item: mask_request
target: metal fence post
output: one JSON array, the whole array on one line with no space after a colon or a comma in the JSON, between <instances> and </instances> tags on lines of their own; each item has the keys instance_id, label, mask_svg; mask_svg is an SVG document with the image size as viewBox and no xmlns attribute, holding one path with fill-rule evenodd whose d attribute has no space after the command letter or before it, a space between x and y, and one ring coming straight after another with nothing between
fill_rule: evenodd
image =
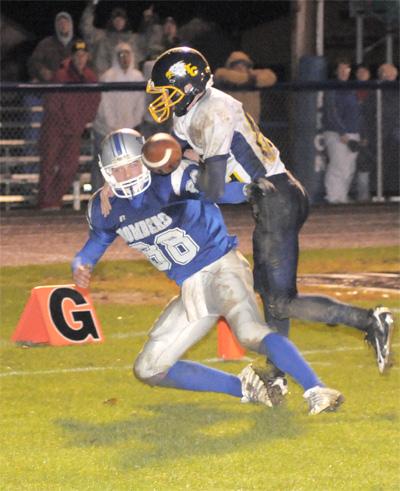
<instances>
[{"instance_id":1,"label":"metal fence post","mask_svg":"<svg viewBox=\"0 0 400 491\"><path fill-rule=\"evenodd\" d=\"M376 124L377 132L376 137L377 159L376 163L377 167L377 195L375 201L381 202L385 200L383 193L383 169L382 136L382 93L381 89L377 89L376 94L376 105L377 109L376 114Z\"/></svg>"}]
</instances>

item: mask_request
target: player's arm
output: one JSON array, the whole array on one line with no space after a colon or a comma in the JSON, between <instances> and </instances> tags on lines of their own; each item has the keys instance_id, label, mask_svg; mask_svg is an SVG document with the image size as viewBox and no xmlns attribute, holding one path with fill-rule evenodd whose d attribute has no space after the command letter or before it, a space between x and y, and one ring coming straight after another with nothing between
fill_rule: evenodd
<instances>
[{"instance_id":1,"label":"player's arm","mask_svg":"<svg viewBox=\"0 0 400 491\"><path fill-rule=\"evenodd\" d=\"M191 148L191 147L188 141L183 138L177 131L172 131L171 134L171 136L175 138L175 139L179 144L183 154L184 152L184 151Z\"/></svg>"},{"instance_id":2,"label":"player's arm","mask_svg":"<svg viewBox=\"0 0 400 491\"><path fill-rule=\"evenodd\" d=\"M76 285L85 288L89 286L92 270L109 246L115 239L117 235L113 230L109 230L104 227L104 219L101 214L99 200L93 207L93 197L89 203L87 217L90 229L90 234L89 238L81 250L75 256L72 262L72 268L73 278Z\"/></svg>"},{"instance_id":3,"label":"player's arm","mask_svg":"<svg viewBox=\"0 0 400 491\"><path fill-rule=\"evenodd\" d=\"M214 202L219 202L222 198L225 192L225 188L227 165L232 141L234 133L236 117L232 107L226 104L224 100L210 107L201 129L202 132L203 156L204 165L200 166L200 170L198 183L199 187L207 199Z\"/></svg>"},{"instance_id":4,"label":"player's arm","mask_svg":"<svg viewBox=\"0 0 400 491\"><path fill-rule=\"evenodd\" d=\"M73 278L76 285L83 288L88 288L90 281L92 271L95 265L100 259L110 244L111 244L115 237L111 238L108 240L99 240L99 237L94 236L92 234L83 247L75 256L72 262L72 268Z\"/></svg>"},{"instance_id":5,"label":"player's arm","mask_svg":"<svg viewBox=\"0 0 400 491\"><path fill-rule=\"evenodd\" d=\"M196 163L189 161L191 160L184 159L179 167L171 176L172 187L176 197L181 197L185 199L204 199L210 201L204 192L200 190L198 185L199 167ZM236 204L246 202L248 199L248 195L247 191L249 185L244 183L234 181L229 183L223 183L224 187L223 192L218 201L212 201L220 204Z\"/></svg>"},{"instance_id":6,"label":"player's arm","mask_svg":"<svg viewBox=\"0 0 400 491\"><path fill-rule=\"evenodd\" d=\"M200 166L198 181L198 189L203 192L206 199L215 202L220 202L225 192L225 184L228 154L224 155L219 155L211 157L205 159L204 164Z\"/></svg>"}]
</instances>

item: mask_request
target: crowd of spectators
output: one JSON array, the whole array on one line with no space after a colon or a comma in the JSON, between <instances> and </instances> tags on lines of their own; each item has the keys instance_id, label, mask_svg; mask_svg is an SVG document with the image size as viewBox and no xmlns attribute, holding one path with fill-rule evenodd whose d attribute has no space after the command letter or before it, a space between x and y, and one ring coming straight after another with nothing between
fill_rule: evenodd
<instances>
[{"instance_id":1,"label":"crowd of spectators","mask_svg":"<svg viewBox=\"0 0 400 491\"><path fill-rule=\"evenodd\" d=\"M160 18L152 6L143 11L138 29L132 29L127 12L122 6L114 6L103 26L99 27L96 18L98 0L90 0L82 12L77 29L69 12L59 12L54 18L54 34L43 39L36 45L27 63L31 83L74 82L143 82L149 78L155 59L167 49L179 46L190 46L203 52L209 61L214 74L215 85L240 101L256 123L261 124L262 104L260 90L277 82L277 75L269 68L255 68L252 59L245 52L236 50L224 37L216 24L196 17L180 28L173 17ZM94 159L91 175L92 190L98 189L103 181L96 162L100 142L109 132L122 127L137 128L146 138L157 131L170 131L170 122L158 126L145 109L150 97L142 91L123 91L112 90L101 93L59 93L43 96L36 92L25 96L25 106L43 106L44 113L29 113L42 126L40 130L28 124L25 137L30 140L38 140L41 160L40 170L39 207L54 208L60 207L63 190L71 186L78 165L80 138L87 123L93 123ZM357 201L371 200L371 178L376 166L376 101L373 90L354 90L325 92L323 123L328 164L325 176L326 201L330 203L347 203L353 190ZM392 160L390 166L399 167L393 160L399 153L398 102L398 92L386 91L383 100L383 110L385 117L383 144L385 162ZM344 83L351 78L351 65L349 60L338 60L335 77ZM379 80L396 80L397 68L387 63L380 66L377 73ZM365 65L358 65L353 76L361 82L371 80L371 69ZM59 193L54 191L54 181L60 177L65 184ZM84 45L83 49L77 49L77 45ZM84 59L80 68L79 58Z\"/></svg>"},{"instance_id":2,"label":"crowd of spectators","mask_svg":"<svg viewBox=\"0 0 400 491\"><path fill-rule=\"evenodd\" d=\"M325 175L325 193L327 202L333 204L347 203L351 201L366 202L371 200L371 176L376 177L378 156L377 139L378 132L376 91L360 88L356 90L340 90L326 91L324 96L323 117L324 137L328 163ZM397 90L383 90L381 109L382 115L381 126L382 136L380 157L383 164L383 187L395 196L399 196L400 136L399 94ZM336 64L335 73L337 80L345 83L351 79L352 66L349 59L339 59ZM395 81L398 76L398 69L391 63L383 63L377 69L377 81ZM362 83L371 80L371 70L365 63L355 67L354 79Z\"/></svg>"}]
</instances>

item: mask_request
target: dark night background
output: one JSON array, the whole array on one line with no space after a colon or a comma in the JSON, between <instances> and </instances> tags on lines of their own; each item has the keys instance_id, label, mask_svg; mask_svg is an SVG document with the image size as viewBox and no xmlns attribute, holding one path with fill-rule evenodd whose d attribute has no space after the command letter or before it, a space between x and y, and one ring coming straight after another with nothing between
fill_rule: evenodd
<instances>
[{"instance_id":1,"label":"dark night background","mask_svg":"<svg viewBox=\"0 0 400 491\"><path fill-rule=\"evenodd\" d=\"M200 51L204 49L212 68L222 65L230 52L235 49L240 49L241 34L245 30L281 17L290 17L290 0L267 1L162 1L100 0L96 7L95 26L104 28L112 9L117 6L122 6L127 10L132 30L137 30L142 18L143 11L153 5L154 11L159 17L162 22L168 15L174 17L180 27L195 17L199 17L206 21L214 23L218 25L213 38L206 41L207 46L200 45L196 46ZM87 2L79 0L73 1L66 1L42 0L38 1L14 0L3 0L0 5L1 13L8 21L14 22L25 29L29 38L5 56L9 60L10 58L19 59L23 68L29 56L38 42L45 37L54 33L54 19L56 14L61 11L68 11L73 16L75 33L79 35L79 21ZM22 81L27 79L27 74L23 69L19 77ZM3 58L3 63L7 61Z\"/></svg>"},{"instance_id":2,"label":"dark night background","mask_svg":"<svg viewBox=\"0 0 400 491\"><path fill-rule=\"evenodd\" d=\"M173 16L180 25L199 15L206 20L217 22L223 29L231 32L252 27L263 22L277 18L284 15L289 15L290 2L285 0L273 1L192 1L157 1L105 0L99 2L96 7L96 19L99 26L103 25L109 14L114 6L122 6L127 9L132 25L134 29L138 27L143 11L150 6L154 5L154 11L158 13L162 19L168 16ZM35 1L3 0L0 7L3 14L9 18L19 23L29 31L34 33L40 38L53 32L53 23L55 14L61 10L65 10L71 14L75 23L79 22L80 15L86 5L86 1L61 1L47 0Z\"/></svg>"}]
</instances>

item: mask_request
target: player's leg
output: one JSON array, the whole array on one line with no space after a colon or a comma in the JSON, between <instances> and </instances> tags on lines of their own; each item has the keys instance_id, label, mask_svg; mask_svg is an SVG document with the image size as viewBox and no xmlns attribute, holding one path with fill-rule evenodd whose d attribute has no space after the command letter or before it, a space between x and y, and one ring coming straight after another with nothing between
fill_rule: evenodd
<instances>
[{"instance_id":1,"label":"player's leg","mask_svg":"<svg viewBox=\"0 0 400 491\"><path fill-rule=\"evenodd\" d=\"M268 184L262 192L254 193L252 198L253 214L256 223L253 235L254 279L255 288L260 294L263 304L265 318L269 325L287 337L289 329L289 315L283 315L277 308L278 300L281 304L284 298L286 302L297 295L297 272L299 248L298 237L300 229L308 215L308 199L300 183L287 174L280 174L265 180Z\"/></svg>"},{"instance_id":2,"label":"player's leg","mask_svg":"<svg viewBox=\"0 0 400 491\"><path fill-rule=\"evenodd\" d=\"M193 362L179 359L186 351L208 333L215 323L219 316L213 315L193 319L188 322L188 315L181 297L177 297L169 304L158 319L149 334L149 338L135 362L134 373L140 380L147 384L186 390L216 392L225 393L237 397L242 397L241 382L237 376Z\"/></svg>"},{"instance_id":3,"label":"player's leg","mask_svg":"<svg viewBox=\"0 0 400 491\"><path fill-rule=\"evenodd\" d=\"M297 278L298 249L298 234L305 217L304 210L304 195L298 187L291 185L290 181L275 180L276 192L257 197L257 206L260 210L254 232L255 274L268 323L274 327L281 333L286 335L285 328L288 317L331 324L343 324L364 331L366 339L374 348L380 373L389 365L390 344L393 331L393 316L388 309L381 307L372 310L364 309L337 301L330 297L318 295L298 295L296 286Z\"/></svg>"},{"instance_id":4,"label":"player's leg","mask_svg":"<svg viewBox=\"0 0 400 491\"><path fill-rule=\"evenodd\" d=\"M212 288L206 291L212 292L212 300L216 308L226 319L241 343L248 348L265 355L273 362L276 367L292 376L303 388L306 394L317 391L320 396L317 403L313 402L313 414L336 407L343 399L338 391L326 388L313 370L303 358L295 346L286 337L274 332L262 321L254 293L250 268L247 261L236 250L231 252L209 267ZM244 394L246 394L247 387L250 387L250 397L258 391L253 389L254 370L248 366L240 375ZM273 388L267 384L267 390Z\"/></svg>"}]
</instances>

